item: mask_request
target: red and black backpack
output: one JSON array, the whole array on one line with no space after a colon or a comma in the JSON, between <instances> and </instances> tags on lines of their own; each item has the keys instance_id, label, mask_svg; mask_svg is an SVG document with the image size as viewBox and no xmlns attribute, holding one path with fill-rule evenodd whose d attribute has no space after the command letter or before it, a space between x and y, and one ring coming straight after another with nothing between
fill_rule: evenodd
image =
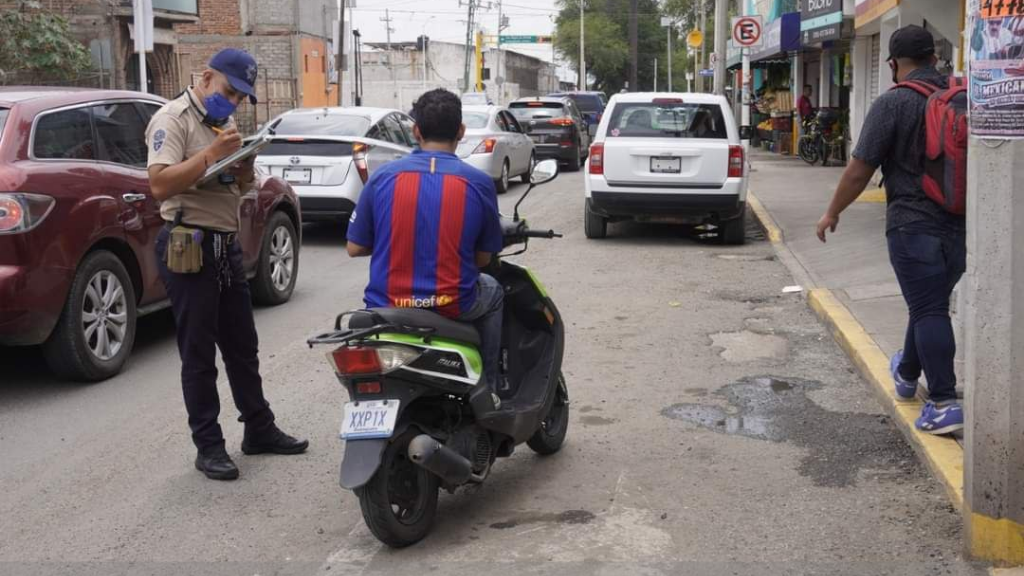
<instances>
[{"instance_id":1,"label":"red and black backpack","mask_svg":"<svg viewBox=\"0 0 1024 576\"><path fill-rule=\"evenodd\" d=\"M961 215L965 213L967 188L968 113L968 96L966 78L950 76L948 88L942 88L927 82L911 80L897 84L893 87L911 89L927 98L924 127L926 144L924 170L922 185L926 195L950 213Z\"/></svg>"}]
</instances>

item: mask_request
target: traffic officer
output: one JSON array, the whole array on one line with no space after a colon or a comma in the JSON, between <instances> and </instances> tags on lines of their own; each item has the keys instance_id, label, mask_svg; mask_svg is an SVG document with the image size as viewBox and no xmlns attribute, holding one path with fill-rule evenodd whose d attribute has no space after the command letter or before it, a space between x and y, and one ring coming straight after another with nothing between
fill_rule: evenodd
<instances>
[{"instance_id":1,"label":"traffic officer","mask_svg":"<svg viewBox=\"0 0 1024 576\"><path fill-rule=\"evenodd\" d=\"M275 418L264 395L259 371L258 346L249 289L242 263L242 251L236 236L239 226L240 197L253 187L255 176L252 158L205 184L198 184L208 167L240 149L242 140L231 115L246 96L255 105L256 60L245 51L228 48L213 56L197 85L188 88L154 115L147 129L148 170L153 198L160 202L161 216L166 222L156 242L158 268L170 299L177 328L177 341L182 364L181 379L192 438L199 452L194 466L211 479L228 480L238 478L238 469L227 453L219 421L220 403L217 388L216 347L221 351L234 401L245 427L241 448L244 454L296 454L305 451L309 442L285 434L275 424ZM179 234L191 230L186 239L194 240L196 266L188 269L168 264L168 249L180 254L185 248Z\"/></svg>"}]
</instances>

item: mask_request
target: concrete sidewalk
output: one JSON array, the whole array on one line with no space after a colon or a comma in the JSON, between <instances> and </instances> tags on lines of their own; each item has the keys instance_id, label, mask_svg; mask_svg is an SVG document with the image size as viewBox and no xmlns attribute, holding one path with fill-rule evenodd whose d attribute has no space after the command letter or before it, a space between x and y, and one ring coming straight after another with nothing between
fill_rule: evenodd
<instances>
[{"instance_id":1,"label":"concrete sidewalk","mask_svg":"<svg viewBox=\"0 0 1024 576\"><path fill-rule=\"evenodd\" d=\"M807 276L808 288L828 288L849 309L888 357L902 347L907 317L906 307L889 261L885 234L885 211L884 194L868 192L843 214L836 235L830 235L828 244L822 244L815 236L815 226L828 204L843 169L812 167L797 158L765 153L754 153L752 157L753 170L752 189L782 231L785 243Z\"/></svg>"},{"instance_id":2,"label":"concrete sidewalk","mask_svg":"<svg viewBox=\"0 0 1024 576\"><path fill-rule=\"evenodd\" d=\"M895 401L891 377L888 372L888 359L902 347L907 320L907 309L890 263L885 235L885 199L882 190L868 191L843 213L837 230L824 245L816 237L815 225L826 208L842 173L842 168L811 167L797 158L754 152L751 158L752 167L751 190L755 198L751 204L776 244L780 257L808 293L809 304L830 327L837 340L896 416L908 437L946 486L952 500L958 507L962 501L962 447L948 437L934 437L917 432L912 425L921 408L921 402L905 403Z\"/></svg>"}]
</instances>

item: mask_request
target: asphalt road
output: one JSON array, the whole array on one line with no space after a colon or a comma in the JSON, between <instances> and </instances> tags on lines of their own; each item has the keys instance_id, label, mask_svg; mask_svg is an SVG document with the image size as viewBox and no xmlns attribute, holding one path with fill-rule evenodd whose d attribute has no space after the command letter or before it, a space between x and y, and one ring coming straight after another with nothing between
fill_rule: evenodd
<instances>
[{"instance_id":1,"label":"asphalt road","mask_svg":"<svg viewBox=\"0 0 1024 576\"><path fill-rule=\"evenodd\" d=\"M357 499L337 486L342 444L336 436L345 394L319 350L307 350L305 337L329 326L336 312L360 306L368 261L347 258L340 227L306 227L298 286L292 302L256 312L266 393L283 429L312 441L305 455L246 457L238 449L242 431L222 377L224 433L243 475L236 483L212 482L195 471L178 378L179 365L169 313L160 313L140 321L140 339L128 370L112 380L88 386L61 383L46 373L37 350L0 349L0 574L473 574L503 570L516 574L972 574L979 570L960 561L961 520L799 296L781 293L793 281L768 244L756 237L745 247L722 247L675 227L615 224L608 239L588 242L582 234L582 175L566 174L532 193L521 209L534 226L564 231L565 239L535 242L518 258L542 277L568 324L565 370L573 406L568 441L562 453L541 459L524 447L497 467L486 485L442 497L435 534L413 548L394 552L379 545L363 525ZM524 188L518 184L501 201L507 210Z\"/></svg>"}]
</instances>

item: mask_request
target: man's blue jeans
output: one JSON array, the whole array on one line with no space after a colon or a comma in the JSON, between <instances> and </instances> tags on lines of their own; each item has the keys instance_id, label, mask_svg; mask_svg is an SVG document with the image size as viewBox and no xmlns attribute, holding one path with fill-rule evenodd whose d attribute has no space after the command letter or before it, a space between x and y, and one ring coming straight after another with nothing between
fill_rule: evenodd
<instances>
[{"instance_id":1,"label":"man's blue jeans","mask_svg":"<svg viewBox=\"0 0 1024 576\"><path fill-rule=\"evenodd\" d=\"M924 224L912 224L888 231L887 235L891 262L909 310L909 319L902 362L898 369L901 376L909 380L917 379L923 371L927 378L930 400L936 402L956 400L954 361L956 346L949 313L949 304L952 291L964 272L966 265L965 233L961 232L939 232Z\"/></svg>"},{"instance_id":2,"label":"man's blue jeans","mask_svg":"<svg viewBox=\"0 0 1024 576\"><path fill-rule=\"evenodd\" d=\"M484 367L484 378L491 391L496 393L498 389L499 367L499 359L501 344L503 301L504 290L501 284L494 278L486 274L480 274L477 285L477 299L472 307L456 318L460 321L472 322L479 332L481 341L481 354Z\"/></svg>"}]
</instances>

